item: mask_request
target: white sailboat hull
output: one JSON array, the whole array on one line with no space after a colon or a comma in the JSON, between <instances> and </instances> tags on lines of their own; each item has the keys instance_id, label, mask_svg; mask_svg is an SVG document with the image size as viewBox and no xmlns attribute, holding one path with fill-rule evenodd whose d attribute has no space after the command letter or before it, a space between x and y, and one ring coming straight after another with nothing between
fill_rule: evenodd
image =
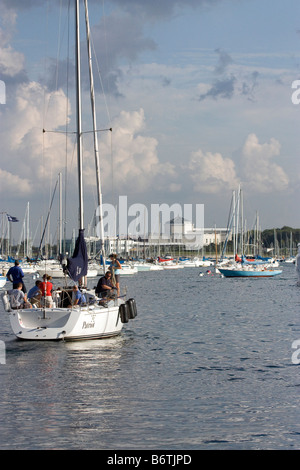
<instances>
[{"instance_id":1,"label":"white sailboat hull","mask_svg":"<svg viewBox=\"0 0 300 470\"><path fill-rule=\"evenodd\" d=\"M59 308L12 310L9 314L10 321L13 332L18 338L26 340L76 340L106 338L118 335L121 331L123 326L119 312L119 305L114 305L114 301L109 303L113 304L107 307L97 306L80 307L71 309Z\"/></svg>"}]
</instances>

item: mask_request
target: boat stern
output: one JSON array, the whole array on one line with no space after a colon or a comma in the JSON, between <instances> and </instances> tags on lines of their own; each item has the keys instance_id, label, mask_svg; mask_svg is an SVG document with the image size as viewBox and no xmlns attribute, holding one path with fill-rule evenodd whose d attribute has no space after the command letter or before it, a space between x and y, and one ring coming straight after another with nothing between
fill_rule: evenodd
<instances>
[{"instance_id":1,"label":"boat stern","mask_svg":"<svg viewBox=\"0 0 300 470\"><path fill-rule=\"evenodd\" d=\"M21 339L42 340L62 340L67 333L67 329L70 318L71 310L61 309L26 309L22 310L12 310L9 314L10 321L12 330L17 337Z\"/></svg>"}]
</instances>

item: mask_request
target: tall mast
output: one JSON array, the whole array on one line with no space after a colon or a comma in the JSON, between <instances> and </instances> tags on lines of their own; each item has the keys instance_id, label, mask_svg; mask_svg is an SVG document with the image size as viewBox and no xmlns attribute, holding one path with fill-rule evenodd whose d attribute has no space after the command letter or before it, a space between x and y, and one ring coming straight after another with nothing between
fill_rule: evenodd
<instances>
[{"instance_id":1,"label":"tall mast","mask_svg":"<svg viewBox=\"0 0 300 470\"><path fill-rule=\"evenodd\" d=\"M87 0L84 0L85 6L86 35L87 39L88 57L89 68L90 86L90 93L92 113L93 127L94 146L95 162L96 173L97 191L97 197L98 207L100 222L100 251L102 255L103 260L104 274L105 272L105 262L104 239L103 210L102 209L102 197L101 182L100 171L99 150L98 146L97 125L96 114L95 99L94 84L92 62L92 58L90 40L90 30L88 8L88 4Z\"/></svg>"},{"instance_id":2,"label":"tall mast","mask_svg":"<svg viewBox=\"0 0 300 470\"><path fill-rule=\"evenodd\" d=\"M76 42L76 52L75 56L76 70L76 107L77 127L76 131L77 135L77 149L78 171L78 180L79 202L79 229L84 229L83 206L83 189L82 154L82 140L81 117L81 86L80 63L80 36L79 23L80 19L79 14L79 0L75 0L75 20Z\"/></svg>"},{"instance_id":3,"label":"tall mast","mask_svg":"<svg viewBox=\"0 0 300 470\"><path fill-rule=\"evenodd\" d=\"M59 239L58 246L59 244L59 255L63 254L62 253L62 211L62 174L60 171L59 176L59 225L58 229Z\"/></svg>"}]
</instances>

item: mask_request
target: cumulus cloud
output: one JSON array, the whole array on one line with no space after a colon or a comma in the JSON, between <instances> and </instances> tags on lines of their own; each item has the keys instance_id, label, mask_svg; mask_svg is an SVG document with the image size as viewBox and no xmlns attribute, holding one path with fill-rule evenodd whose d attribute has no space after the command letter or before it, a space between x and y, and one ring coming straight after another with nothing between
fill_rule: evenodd
<instances>
[{"instance_id":1,"label":"cumulus cloud","mask_svg":"<svg viewBox=\"0 0 300 470\"><path fill-rule=\"evenodd\" d=\"M15 29L16 17L16 13L6 9L4 5L0 5L1 24L0 29L0 74L1 78L6 80L6 82L12 78L24 73L25 60L23 54L13 49L10 43Z\"/></svg>"},{"instance_id":2,"label":"cumulus cloud","mask_svg":"<svg viewBox=\"0 0 300 470\"><path fill-rule=\"evenodd\" d=\"M39 190L50 180L51 176L60 170L65 161L65 137L59 134L43 135L43 124L47 125L47 130L52 130L64 125L66 120L66 98L62 90L51 94L35 81L17 86L14 101L5 106L1 112L1 124L0 134L2 150L0 165L4 176L4 168L7 173L14 176L17 183L15 191L29 192L29 182L32 186L30 191ZM0 185L1 191L5 191L5 187ZM44 115L46 109L46 118Z\"/></svg>"},{"instance_id":3,"label":"cumulus cloud","mask_svg":"<svg viewBox=\"0 0 300 470\"><path fill-rule=\"evenodd\" d=\"M0 192L4 193L13 180L16 184L14 192L20 195L41 193L45 191L56 178L58 173L64 169L66 158L66 135L51 131L65 130L66 112L68 108L70 114L70 106L63 91L49 92L47 88L36 82L31 82L17 86L14 100L1 110L1 123L0 136L2 148L0 163L0 180L7 183L0 185ZM176 191L178 187L174 181L176 177L175 167L170 163L160 163L158 156L158 140L142 134L146 127L145 112L141 109L133 112L122 111L112 122L113 138L111 142L111 133L101 134L100 147L102 177L102 185L105 191L111 190L113 184L120 191L133 194L149 189L163 188L172 191ZM84 138L84 178L87 183L85 187L87 193L94 191L96 182L93 149L87 138ZM70 152L69 161L73 157L75 164L68 169L69 181L77 182L76 171L76 158L72 152L74 147L73 136L68 136L68 146ZM47 132L43 134L43 127ZM76 185L72 184L73 190Z\"/></svg>"},{"instance_id":4,"label":"cumulus cloud","mask_svg":"<svg viewBox=\"0 0 300 470\"><path fill-rule=\"evenodd\" d=\"M246 187L250 190L256 191L262 193L277 191L282 191L288 188L289 179L282 167L272 161L275 157L279 157L281 147L279 142L272 137L269 142L260 144L256 135L251 133L247 138L242 150L242 157L241 162L242 164L243 178L246 182Z\"/></svg>"},{"instance_id":5,"label":"cumulus cloud","mask_svg":"<svg viewBox=\"0 0 300 470\"><path fill-rule=\"evenodd\" d=\"M206 193L210 194L215 193L219 193L225 190L236 189L241 181L245 190L258 192L259 193L267 193L275 191L282 191L288 188L289 179L282 167L272 161L276 157L280 157L280 151L281 147L279 142L272 137L269 142L260 144L255 134L250 134L247 138L240 154L237 156L239 165L235 165L234 159L224 157L219 153L204 152L200 149L192 154L187 167L190 173L190 178L194 184L193 189L198 192ZM236 170L239 166L240 171Z\"/></svg>"},{"instance_id":6,"label":"cumulus cloud","mask_svg":"<svg viewBox=\"0 0 300 470\"><path fill-rule=\"evenodd\" d=\"M190 172L190 177L194 184L194 190L198 192L209 193L217 193L224 190L233 189L238 185L238 181L235 168L235 165L232 159L223 157L220 153L215 153L207 152L205 153L200 149L193 153L188 164L188 169Z\"/></svg>"},{"instance_id":7,"label":"cumulus cloud","mask_svg":"<svg viewBox=\"0 0 300 470\"><path fill-rule=\"evenodd\" d=\"M164 187L174 191L172 179L175 175L175 169L173 165L169 163L161 163L158 158L157 149L158 143L157 139L143 135L143 130L145 127L145 120L144 109L131 112L122 111L118 117L113 121L113 148L112 161L110 158L110 136L107 135L105 139L101 142L100 149L101 155L107 156L102 161L104 180L107 190L109 185L114 184L119 190L135 193L146 190L150 188L157 189L164 179Z\"/></svg>"},{"instance_id":8,"label":"cumulus cloud","mask_svg":"<svg viewBox=\"0 0 300 470\"><path fill-rule=\"evenodd\" d=\"M7 193L11 193L13 187L14 189L14 196L18 197L21 196L26 196L32 194L32 187L29 180L25 178L22 178L16 174L14 174L0 168L0 184L1 192L4 196Z\"/></svg>"},{"instance_id":9,"label":"cumulus cloud","mask_svg":"<svg viewBox=\"0 0 300 470\"><path fill-rule=\"evenodd\" d=\"M0 48L0 72L2 77L12 77L23 71L24 65L24 58L23 54L13 50L10 45L2 45Z\"/></svg>"}]
</instances>

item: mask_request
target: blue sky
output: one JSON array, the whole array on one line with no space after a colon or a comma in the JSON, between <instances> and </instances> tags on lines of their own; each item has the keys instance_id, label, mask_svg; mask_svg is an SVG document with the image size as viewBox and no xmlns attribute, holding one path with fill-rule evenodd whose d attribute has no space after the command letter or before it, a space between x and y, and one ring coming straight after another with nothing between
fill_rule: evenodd
<instances>
[{"instance_id":1,"label":"blue sky","mask_svg":"<svg viewBox=\"0 0 300 470\"><path fill-rule=\"evenodd\" d=\"M94 61L99 128L113 127L112 137L106 133L101 134L101 147L104 201L114 203L118 195L128 195L129 202L149 205L156 203L205 204L205 226L226 226L232 192L241 184L244 194L245 216L250 227L258 210L262 228L289 226L300 227L300 219L298 207L300 184L299 143L300 106L292 103L292 82L300 78L300 47L299 2L295 0L206 0L165 1L143 0L90 0L90 12L93 40L105 93L100 91L100 78ZM6 83L7 97L5 105L0 105L2 151L0 155L0 185L2 209L22 219L28 200L32 208L32 232L47 208L57 175L65 166L65 139L58 135L42 134L43 127L49 130L65 127L67 98L66 77L67 1L49 1L0 0L0 79ZM95 204L95 194L92 152L89 140L85 140L85 198L87 202L86 225L90 222ZM76 180L71 135L68 142L68 185L72 198ZM68 90L70 129L73 123L72 80ZM84 112L86 117L89 105L86 73L84 73ZM69 224L76 227L76 208L69 202ZM73 30L70 34L70 64L73 60ZM90 128L90 120L84 117L85 130Z\"/></svg>"}]
</instances>

